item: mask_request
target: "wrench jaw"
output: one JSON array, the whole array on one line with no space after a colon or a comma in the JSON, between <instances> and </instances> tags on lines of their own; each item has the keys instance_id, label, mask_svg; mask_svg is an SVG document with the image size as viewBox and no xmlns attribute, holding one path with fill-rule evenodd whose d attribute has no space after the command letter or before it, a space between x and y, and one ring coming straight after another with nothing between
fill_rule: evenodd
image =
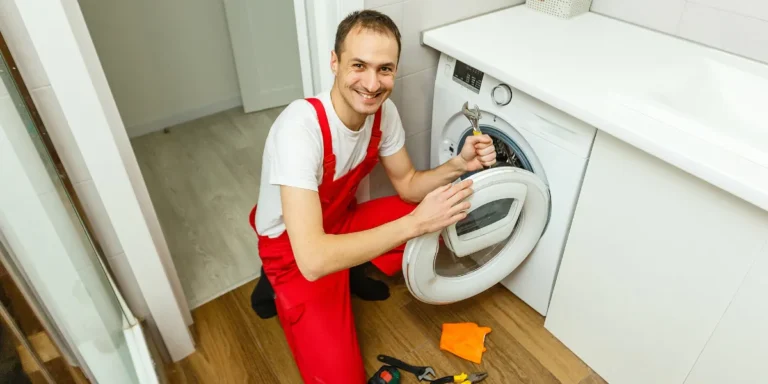
<instances>
[{"instance_id":1,"label":"wrench jaw","mask_svg":"<svg viewBox=\"0 0 768 384\"><path fill-rule=\"evenodd\" d=\"M479 108L476 104L473 109L469 109L468 102L465 102L462 108L462 112L464 115L470 122L472 126L474 133L477 134L480 132L479 127L479 121L482 117Z\"/></svg>"},{"instance_id":2,"label":"wrench jaw","mask_svg":"<svg viewBox=\"0 0 768 384\"><path fill-rule=\"evenodd\" d=\"M432 381L437 380L436 374L432 368L430 367L426 367L421 375L418 376L418 380L421 381Z\"/></svg>"}]
</instances>

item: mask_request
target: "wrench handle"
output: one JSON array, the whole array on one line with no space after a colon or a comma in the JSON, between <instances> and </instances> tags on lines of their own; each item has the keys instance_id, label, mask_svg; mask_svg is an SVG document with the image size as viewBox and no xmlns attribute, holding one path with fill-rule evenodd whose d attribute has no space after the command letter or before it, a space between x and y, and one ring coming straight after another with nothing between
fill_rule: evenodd
<instances>
[{"instance_id":1,"label":"wrench handle","mask_svg":"<svg viewBox=\"0 0 768 384\"><path fill-rule=\"evenodd\" d=\"M378 355L378 360L384 363L406 371L418 376L418 375L422 374L426 367L419 367L413 366L395 358L390 356L384 355Z\"/></svg>"}]
</instances>

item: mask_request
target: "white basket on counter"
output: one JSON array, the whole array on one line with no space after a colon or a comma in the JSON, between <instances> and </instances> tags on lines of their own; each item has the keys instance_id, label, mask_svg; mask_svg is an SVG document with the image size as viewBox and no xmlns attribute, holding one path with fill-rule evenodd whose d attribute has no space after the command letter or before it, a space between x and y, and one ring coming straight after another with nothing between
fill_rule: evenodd
<instances>
[{"instance_id":1,"label":"white basket on counter","mask_svg":"<svg viewBox=\"0 0 768 384\"><path fill-rule=\"evenodd\" d=\"M533 9L561 18L570 18L589 11L592 0L526 0L527 6Z\"/></svg>"}]
</instances>

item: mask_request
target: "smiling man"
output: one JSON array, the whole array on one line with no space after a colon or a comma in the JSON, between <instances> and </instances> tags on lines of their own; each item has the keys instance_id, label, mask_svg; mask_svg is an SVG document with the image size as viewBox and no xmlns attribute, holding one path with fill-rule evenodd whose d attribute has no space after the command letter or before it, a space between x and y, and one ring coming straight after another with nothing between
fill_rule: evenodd
<instances>
[{"instance_id":1,"label":"smiling man","mask_svg":"<svg viewBox=\"0 0 768 384\"><path fill-rule=\"evenodd\" d=\"M367 278L362 269L370 262L389 276L400 271L404 244L412 238L440 230L465 218L469 205L465 200L472 193L470 180L454 183L463 173L494 165L496 157L492 140L486 135L469 137L459 155L437 168L424 171L416 171L405 148L405 133L396 107L389 98L394 86L401 48L399 31L390 18L378 12L367 10L350 14L338 27L331 66L335 79L332 89L307 100L298 100L287 106L271 127L264 150L259 202L251 213L251 224L259 236L259 255L263 263L263 275L252 296L252 306L261 317L270 317L276 312L305 383L361 384L366 380L351 308L351 293L369 301L388 298L388 289L384 283ZM358 204L355 197L360 183L380 160L398 195Z\"/></svg>"}]
</instances>

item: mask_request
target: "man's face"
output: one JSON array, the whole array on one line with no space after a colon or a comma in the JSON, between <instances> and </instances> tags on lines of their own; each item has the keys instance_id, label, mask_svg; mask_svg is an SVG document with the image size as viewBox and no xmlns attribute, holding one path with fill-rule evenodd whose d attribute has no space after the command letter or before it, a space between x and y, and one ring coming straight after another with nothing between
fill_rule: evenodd
<instances>
[{"instance_id":1,"label":"man's face","mask_svg":"<svg viewBox=\"0 0 768 384\"><path fill-rule=\"evenodd\" d=\"M335 85L345 101L355 112L366 115L373 114L390 95L394 86L398 56L398 46L395 37L390 34L362 29L358 26L351 30L345 39L340 60L335 51L332 55L332 69L336 75Z\"/></svg>"}]
</instances>

